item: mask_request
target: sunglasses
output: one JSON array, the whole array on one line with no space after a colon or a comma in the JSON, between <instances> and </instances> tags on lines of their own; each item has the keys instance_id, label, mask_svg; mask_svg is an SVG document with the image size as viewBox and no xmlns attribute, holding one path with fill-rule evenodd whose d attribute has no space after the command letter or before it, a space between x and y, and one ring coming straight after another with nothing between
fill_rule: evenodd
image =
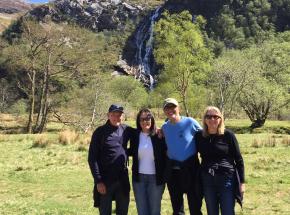
<instances>
[{"instance_id":1,"label":"sunglasses","mask_svg":"<svg viewBox=\"0 0 290 215\"><path fill-rule=\"evenodd\" d=\"M170 105L166 105L164 108L164 110L173 109L177 107L177 106L173 104L168 104Z\"/></svg>"},{"instance_id":2,"label":"sunglasses","mask_svg":"<svg viewBox=\"0 0 290 215\"><path fill-rule=\"evenodd\" d=\"M216 115L205 115L205 119L212 119L217 120L221 118L220 116Z\"/></svg>"},{"instance_id":3,"label":"sunglasses","mask_svg":"<svg viewBox=\"0 0 290 215\"><path fill-rule=\"evenodd\" d=\"M144 117L140 117L140 122L147 122L151 121L152 116L151 115L147 115L149 116L142 118Z\"/></svg>"}]
</instances>

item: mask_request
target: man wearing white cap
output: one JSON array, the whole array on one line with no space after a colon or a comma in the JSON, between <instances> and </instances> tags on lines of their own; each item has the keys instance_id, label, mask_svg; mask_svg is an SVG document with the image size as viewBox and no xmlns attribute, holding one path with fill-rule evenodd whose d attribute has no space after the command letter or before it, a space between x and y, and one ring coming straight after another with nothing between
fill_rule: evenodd
<instances>
[{"instance_id":1,"label":"man wearing white cap","mask_svg":"<svg viewBox=\"0 0 290 215\"><path fill-rule=\"evenodd\" d=\"M184 206L183 193L187 194L189 209L191 215L198 215L202 214L201 210L202 202L202 196L197 190L199 184L196 175L200 164L197 156L194 136L197 131L202 129L198 122L192 118L181 116L178 102L173 98L168 98L164 100L163 110L168 120L163 124L162 129L166 141L168 152L167 150L168 159L167 178L167 182L173 210L173 215L179 215L184 214Z\"/></svg>"}]
</instances>

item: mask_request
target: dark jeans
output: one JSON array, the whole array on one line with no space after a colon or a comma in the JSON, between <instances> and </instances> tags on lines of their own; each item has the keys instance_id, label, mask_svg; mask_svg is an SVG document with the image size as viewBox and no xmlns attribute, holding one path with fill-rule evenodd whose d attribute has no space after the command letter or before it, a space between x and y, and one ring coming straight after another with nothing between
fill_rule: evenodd
<instances>
[{"instance_id":1,"label":"dark jeans","mask_svg":"<svg viewBox=\"0 0 290 215\"><path fill-rule=\"evenodd\" d=\"M234 177L224 175L214 174L214 176L206 172L202 172L202 180L204 196L205 198L208 215L218 215L219 213L219 207L221 211L221 215L233 215L235 214L234 209L235 204L234 191L235 182L233 178Z\"/></svg>"},{"instance_id":2,"label":"dark jeans","mask_svg":"<svg viewBox=\"0 0 290 215\"><path fill-rule=\"evenodd\" d=\"M119 215L127 215L128 213L129 199L129 193L125 193L120 182L116 182L111 185L106 187L107 189L107 193L104 195L100 195L100 208L99 206L100 215L111 215L112 213L112 206L113 196L116 202L116 214Z\"/></svg>"},{"instance_id":3,"label":"dark jeans","mask_svg":"<svg viewBox=\"0 0 290 215\"><path fill-rule=\"evenodd\" d=\"M137 207L138 215L160 215L161 203L162 196L165 188L165 184L159 185L156 184L156 175L139 174L139 181L137 182L133 181L133 187L135 199Z\"/></svg>"},{"instance_id":4,"label":"dark jeans","mask_svg":"<svg viewBox=\"0 0 290 215\"><path fill-rule=\"evenodd\" d=\"M173 215L185 215L184 208L184 204L183 193L187 194L188 203L189 209L191 215L202 215L201 209L202 203L202 195L197 189L199 181L197 175L197 170L199 163L196 157L191 161L187 164L179 169L172 169L167 184L170 196L172 206L173 210Z\"/></svg>"}]
</instances>

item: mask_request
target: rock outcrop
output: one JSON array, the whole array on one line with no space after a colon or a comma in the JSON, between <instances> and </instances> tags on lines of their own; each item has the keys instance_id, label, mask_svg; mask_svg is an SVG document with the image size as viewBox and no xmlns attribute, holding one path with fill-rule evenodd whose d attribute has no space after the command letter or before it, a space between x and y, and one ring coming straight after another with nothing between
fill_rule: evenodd
<instances>
[{"instance_id":1,"label":"rock outcrop","mask_svg":"<svg viewBox=\"0 0 290 215\"><path fill-rule=\"evenodd\" d=\"M122 29L128 19L134 19L143 11L142 7L129 4L122 0L55 0L52 4L48 4L40 6L30 11L27 15L35 18L40 21L42 21L49 17L55 22L72 21L77 23L78 25L89 28L94 31L115 30Z\"/></svg>"}]
</instances>

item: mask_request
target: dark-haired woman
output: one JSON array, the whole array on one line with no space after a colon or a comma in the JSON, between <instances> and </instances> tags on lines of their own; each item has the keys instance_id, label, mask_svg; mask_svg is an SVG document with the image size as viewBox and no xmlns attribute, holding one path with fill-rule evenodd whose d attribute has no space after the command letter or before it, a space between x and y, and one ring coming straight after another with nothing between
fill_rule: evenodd
<instances>
[{"instance_id":1,"label":"dark-haired woman","mask_svg":"<svg viewBox=\"0 0 290 215\"><path fill-rule=\"evenodd\" d=\"M206 108L203 118L203 130L198 132L196 135L197 148L202 160L201 163L201 174L202 186L206 204L208 215L218 215L220 210L222 215L234 215L235 213L234 209L235 203L235 188L238 186L236 178L236 168L240 177L240 184L238 188L242 194L245 190L244 180L244 163L240 152L239 145L235 136L231 131L225 129L223 116L221 112L217 107L210 106Z\"/></svg>"},{"instance_id":2,"label":"dark-haired woman","mask_svg":"<svg viewBox=\"0 0 290 215\"><path fill-rule=\"evenodd\" d=\"M133 188L137 209L139 215L160 215L162 196L165 188L164 173L166 162L166 146L163 139L157 138L155 122L153 115L149 109L141 109L137 115L136 124L137 127L132 138L129 150L129 155L133 156L132 173L132 178Z\"/></svg>"}]
</instances>

